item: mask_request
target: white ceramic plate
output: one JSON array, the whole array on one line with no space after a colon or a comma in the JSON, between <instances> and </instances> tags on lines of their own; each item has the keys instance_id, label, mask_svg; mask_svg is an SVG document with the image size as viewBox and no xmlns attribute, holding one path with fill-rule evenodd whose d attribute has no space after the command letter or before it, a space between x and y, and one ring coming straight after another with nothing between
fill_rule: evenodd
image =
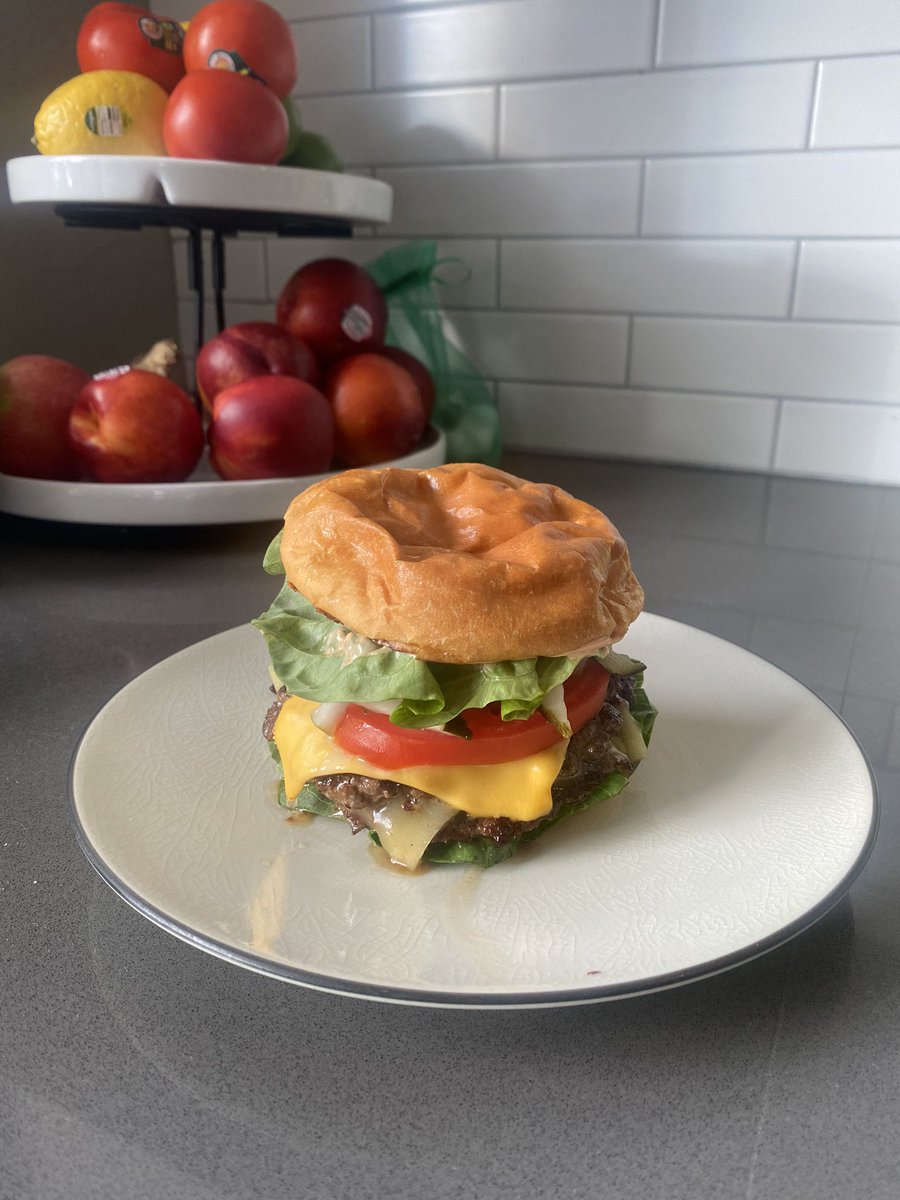
<instances>
[{"instance_id":1,"label":"white ceramic plate","mask_svg":"<svg viewBox=\"0 0 900 1200\"><path fill-rule=\"evenodd\" d=\"M111 887L146 917L200 949L264 974L326 991L386 1001L457 1007L544 1007L612 999L668 987L726 969L783 942L816 920L841 896L861 868L874 840L877 807L870 771L854 739L839 718L801 684L747 651L666 618L643 614L622 646L648 664L646 687L660 711L649 754L622 795L554 826L530 847L496 868L436 867L412 875L384 866L382 854L340 821L313 817L296 824L273 799L276 772L259 731L270 696L262 637L251 627L230 630L179 653L134 680L99 713L84 735L71 772L75 824L86 856Z\"/></svg>"},{"instance_id":2,"label":"white ceramic plate","mask_svg":"<svg viewBox=\"0 0 900 1200\"><path fill-rule=\"evenodd\" d=\"M173 484L107 484L41 480L0 474L0 512L21 516L80 524L156 526L233 524L280 519L292 499L307 486L335 472L301 477L245 481L221 481L204 462L190 480ZM440 465L446 461L446 438L441 430L432 430L425 444L411 454L385 465L418 468Z\"/></svg>"},{"instance_id":3,"label":"white ceramic plate","mask_svg":"<svg viewBox=\"0 0 900 1200\"><path fill-rule=\"evenodd\" d=\"M277 166L264 166L160 157L99 155L45 156L37 154L10 160L7 164L8 187L12 203L33 202L162 205L298 214L383 224L391 218L393 189L382 181L356 175Z\"/></svg>"}]
</instances>

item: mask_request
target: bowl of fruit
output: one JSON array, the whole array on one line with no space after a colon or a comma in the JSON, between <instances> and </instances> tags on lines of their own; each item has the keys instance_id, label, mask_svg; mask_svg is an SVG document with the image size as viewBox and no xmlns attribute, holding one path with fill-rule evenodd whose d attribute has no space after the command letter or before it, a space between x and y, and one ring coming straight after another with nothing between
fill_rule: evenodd
<instances>
[{"instance_id":1,"label":"bowl of fruit","mask_svg":"<svg viewBox=\"0 0 900 1200\"><path fill-rule=\"evenodd\" d=\"M131 3L104 0L85 13L76 39L79 72L53 89L36 113L32 141L38 154L14 158L6 164L11 202L33 202L161 205L296 214L380 223L390 219L393 190L383 181L347 173L328 138L304 126L298 101L291 93L302 85L302 66L291 26L266 0L211 0L187 22L155 14Z\"/></svg>"},{"instance_id":2,"label":"bowl of fruit","mask_svg":"<svg viewBox=\"0 0 900 1200\"><path fill-rule=\"evenodd\" d=\"M299 268L283 287L272 319L228 325L203 345L197 357L192 393L175 380L180 359L174 342L163 340L135 361L89 374L78 366L47 355L21 355L0 367L0 511L37 518L99 524L205 524L280 519L287 504L304 485L337 470L387 464L422 467L446 461L446 438L432 423L436 387L427 366L403 348L386 344L389 306L369 272L344 258L321 258Z\"/></svg>"}]
</instances>

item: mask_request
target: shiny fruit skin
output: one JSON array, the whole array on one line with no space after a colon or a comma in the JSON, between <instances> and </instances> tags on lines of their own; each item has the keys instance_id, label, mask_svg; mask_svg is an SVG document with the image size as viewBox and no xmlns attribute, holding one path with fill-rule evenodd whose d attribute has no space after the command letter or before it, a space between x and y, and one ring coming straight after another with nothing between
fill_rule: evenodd
<instances>
[{"instance_id":1,"label":"shiny fruit skin","mask_svg":"<svg viewBox=\"0 0 900 1200\"><path fill-rule=\"evenodd\" d=\"M78 75L64 82L46 97L34 119L34 143L42 155L140 155L159 156L164 154L163 126L168 97L164 89L154 81L136 72L117 70L97 70Z\"/></svg>"},{"instance_id":2,"label":"shiny fruit skin","mask_svg":"<svg viewBox=\"0 0 900 1200\"><path fill-rule=\"evenodd\" d=\"M190 22L184 41L184 62L189 73L215 66L222 71L247 70L264 83L280 98L288 96L297 80L298 66L296 50L290 27L278 11L262 0L214 0L197 12Z\"/></svg>"},{"instance_id":3,"label":"shiny fruit skin","mask_svg":"<svg viewBox=\"0 0 900 1200\"><path fill-rule=\"evenodd\" d=\"M320 373L317 360L308 346L281 326L271 322L242 322L229 327L205 343L197 357L196 379L204 406L211 413L215 396L224 390L253 377L264 375L286 375L317 385Z\"/></svg>"},{"instance_id":4,"label":"shiny fruit skin","mask_svg":"<svg viewBox=\"0 0 900 1200\"><path fill-rule=\"evenodd\" d=\"M76 53L81 72L105 69L130 71L149 77L170 93L185 72L182 50L184 32L180 24L171 18L157 16L136 5L106 1L91 8L83 19L76 41Z\"/></svg>"},{"instance_id":5,"label":"shiny fruit skin","mask_svg":"<svg viewBox=\"0 0 900 1200\"><path fill-rule=\"evenodd\" d=\"M435 386L432 374L421 360L400 347L385 345L378 350L378 354L394 362L409 372L419 388L426 414L426 420L430 419L435 404Z\"/></svg>"},{"instance_id":6,"label":"shiny fruit skin","mask_svg":"<svg viewBox=\"0 0 900 1200\"><path fill-rule=\"evenodd\" d=\"M249 379L219 393L213 402L213 418L208 431L211 464L222 479L241 480L293 477L325 472L331 464L334 447L334 421L330 406L322 393L308 383L288 376L266 375Z\"/></svg>"},{"instance_id":7,"label":"shiny fruit skin","mask_svg":"<svg viewBox=\"0 0 900 1200\"><path fill-rule=\"evenodd\" d=\"M325 364L359 351L375 351L383 344L388 318L387 304L383 294L368 272L350 261L338 258L322 258L307 264L295 272L284 286L279 296L276 309L276 321L308 344Z\"/></svg>"},{"instance_id":8,"label":"shiny fruit skin","mask_svg":"<svg viewBox=\"0 0 900 1200\"><path fill-rule=\"evenodd\" d=\"M24 355L10 360L0 368L0 473L42 479L73 480L79 478L79 464L68 439L68 425L70 412L83 387L90 381L90 376L79 368L61 359L43 355Z\"/></svg>"},{"instance_id":9,"label":"shiny fruit skin","mask_svg":"<svg viewBox=\"0 0 900 1200\"><path fill-rule=\"evenodd\" d=\"M85 475L91 480L104 483L167 483L183 481L189 476L199 461L204 445L202 421L187 393L170 380L154 373L129 368L123 373L92 379L82 390L69 417L69 436Z\"/></svg>"},{"instance_id":10,"label":"shiny fruit skin","mask_svg":"<svg viewBox=\"0 0 900 1200\"><path fill-rule=\"evenodd\" d=\"M220 70L206 69L188 73L177 85L168 100L163 119L163 135L166 151L172 157L272 165L279 163L287 143L288 121L283 105L270 89L251 77Z\"/></svg>"},{"instance_id":11,"label":"shiny fruit skin","mask_svg":"<svg viewBox=\"0 0 900 1200\"><path fill-rule=\"evenodd\" d=\"M426 426L426 413L417 384L409 372L383 356L374 353L355 355L336 365L326 379L326 392L332 407L335 425L335 458L344 467L362 467L397 459L411 452L420 442Z\"/></svg>"}]
</instances>

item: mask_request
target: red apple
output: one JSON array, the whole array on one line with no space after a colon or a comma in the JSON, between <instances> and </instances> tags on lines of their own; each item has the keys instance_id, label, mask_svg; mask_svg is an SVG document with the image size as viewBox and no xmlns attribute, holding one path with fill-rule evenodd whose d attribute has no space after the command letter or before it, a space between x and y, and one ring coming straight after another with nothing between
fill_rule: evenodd
<instances>
[{"instance_id":1,"label":"red apple","mask_svg":"<svg viewBox=\"0 0 900 1200\"><path fill-rule=\"evenodd\" d=\"M401 366L411 374L419 389L426 413L426 420L430 419L435 404L435 384L431 373L424 363L412 354L399 347L384 345L378 349L377 353Z\"/></svg>"},{"instance_id":2,"label":"red apple","mask_svg":"<svg viewBox=\"0 0 900 1200\"><path fill-rule=\"evenodd\" d=\"M427 421L425 409L417 384L409 372L380 354L358 354L345 359L333 368L326 381L326 393L331 403L335 424L335 454L340 463L348 467L366 466L395 459L411 452L421 440Z\"/></svg>"},{"instance_id":3,"label":"red apple","mask_svg":"<svg viewBox=\"0 0 900 1200\"><path fill-rule=\"evenodd\" d=\"M79 368L61 359L43 355L25 355L10 360L0 368L0 472L29 478L72 480L79 477L79 464L68 439L67 431L70 412L81 390L91 377Z\"/></svg>"},{"instance_id":4,"label":"red apple","mask_svg":"<svg viewBox=\"0 0 900 1200\"><path fill-rule=\"evenodd\" d=\"M351 262L336 258L324 258L309 263L295 272L282 289L277 303L276 316L278 322L312 347L322 363L329 363L359 350L377 350L383 343L387 325L387 304L381 291L367 271Z\"/></svg>"},{"instance_id":5,"label":"red apple","mask_svg":"<svg viewBox=\"0 0 900 1200\"><path fill-rule=\"evenodd\" d=\"M187 393L168 378L143 370L127 368L94 377L82 390L69 418L69 435L76 454L86 475L92 480L107 483L179 482L187 478L199 461L204 445L202 421Z\"/></svg>"},{"instance_id":6,"label":"red apple","mask_svg":"<svg viewBox=\"0 0 900 1200\"><path fill-rule=\"evenodd\" d=\"M218 475L227 480L278 478L321 473L330 467L334 446L334 421L330 407L324 395L310 384L289 376L263 375L248 379L219 393L213 403L213 419L209 427L210 460Z\"/></svg>"},{"instance_id":7,"label":"red apple","mask_svg":"<svg viewBox=\"0 0 900 1200\"><path fill-rule=\"evenodd\" d=\"M271 322L253 321L230 326L208 341L199 352L196 364L196 380L203 404L211 414L215 397L219 392L253 377L267 375L281 375L295 377L315 385L320 377L318 363L311 349L302 341L280 325Z\"/></svg>"}]
</instances>

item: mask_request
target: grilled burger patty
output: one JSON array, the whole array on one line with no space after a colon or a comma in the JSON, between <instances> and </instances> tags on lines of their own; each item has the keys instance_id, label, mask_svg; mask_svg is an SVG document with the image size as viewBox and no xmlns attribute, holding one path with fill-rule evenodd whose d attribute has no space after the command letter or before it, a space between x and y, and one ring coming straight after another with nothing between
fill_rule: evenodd
<instances>
[{"instance_id":1,"label":"grilled burger patty","mask_svg":"<svg viewBox=\"0 0 900 1200\"><path fill-rule=\"evenodd\" d=\"M550 813L532 821L517 821L503 817L474 817L460 811L441 831L439 841L444 842L464 842L487 837L498 843L508 842L553 817L566 805L580 800L606 776L615 771L629 776L635 767L612 739L622 730L622 710L633 697L634 679L630 676L610 676L605 704L598 714L571 738L560 772L552 788L553 807ZM371 811L398 797L403 797L403 808L414 809L427 794L397 782L352 774L336 774L316 778L313 782L315 789L341 812L355 832L371 827Z\"/></svg>"}]
</instances>

